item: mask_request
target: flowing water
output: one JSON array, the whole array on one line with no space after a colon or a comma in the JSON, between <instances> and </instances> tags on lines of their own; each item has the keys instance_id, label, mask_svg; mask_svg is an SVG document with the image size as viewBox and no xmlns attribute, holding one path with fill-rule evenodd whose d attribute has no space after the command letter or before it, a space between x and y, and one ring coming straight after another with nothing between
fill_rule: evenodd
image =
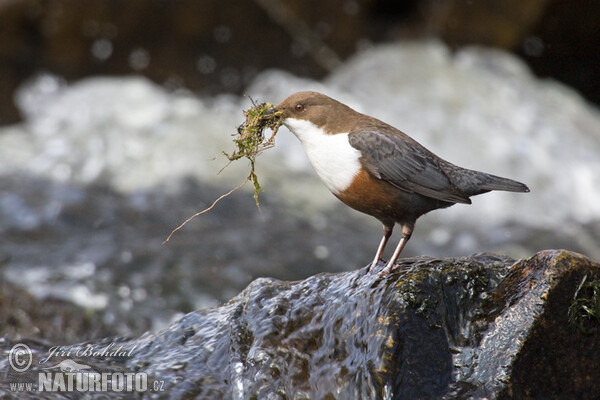
<instances>
[{"instance_id":1,"label":"flowing water","mask_svg":"<svg viewBox=\"0 0 600 400\"><path fill-rule=\"evenodd\" d=\"M59 77L43 74L22 87L15 97L26 119L19 125L0 127L0 266L3 277L42 298L58 296L93 311L128 335L163 326L186 311L208 307L231 298L255 278L301 279L321 271L351 270L369 263L382 232L378 222L344 207L327 191L311 168L298 141L283 127L277 135L277 146L258 158L257 171L265 192L261 194L261 210L256 210L249 186L222 201L213 211L194 220L167 244L160 244L174 227L244 180L249 169L242 161L217 174L227 161L213 156L232 149L232 137L242 120L242 110L251 106L249 97L228 95L204 98L185 91L171 92L140 77L93 77L68 85ZM475 197L472 206L459 205L421 217L404 255L454 256L486 251L524 258L543 248L567 248L600 259L600 112L572 90L558 83L535 78L521 61L506 53L471 47L452 54L442 43L378 45L353 57L321 82L302 78L277 70L263 71L246 90L247 95L259 101L278 102L297 90L318 90L403 130L441 157L462 166L516 179L529 185L531 194L493 193Z\"/></svg>"}]
</instances>

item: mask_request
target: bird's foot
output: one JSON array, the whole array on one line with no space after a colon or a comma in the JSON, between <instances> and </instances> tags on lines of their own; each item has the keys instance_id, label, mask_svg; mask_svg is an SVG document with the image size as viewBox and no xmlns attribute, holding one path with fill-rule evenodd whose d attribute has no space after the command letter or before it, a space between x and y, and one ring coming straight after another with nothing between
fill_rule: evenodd
<instances>
[{"instance_id":1,"label":"bird's foot","mask_svg":"<svg viewBox=\"0 0 600 400\"><path fill-rule=\"evenodd\" d=\"M381 277L385 277L389 276L391 272L395 269L395 267L394 263L388 262L384 268L378 272L377 271L377 266L379 265L379 261L382 261L380 260L376 261L375 261L369 266L367 274L368 273L369 274L375 273Z\"/></svg>"},{"instance_id":2,"label":"bird's foot","mask_svg":"<svg viewBox=\"0 0 600 400\"><path fill-rule=\"evenodd\" d=\"M377 264L378 265L380 260L374 260L368 268L368 271L366 271L370 274L375 272L377 268Z\"/></svg>"},{"instance_id":3,"label":"bird's foot","mask_svg":"<svg viewBox=\"0 0 600 400\"><path fill-rule=\"evenodd\" d=\"M395 265L393 263L389 262L388 262L386 266L379 272L379 276L384 277L385 277L389 276L391 272L395 269Z\"/></svg>"}]
</instances>

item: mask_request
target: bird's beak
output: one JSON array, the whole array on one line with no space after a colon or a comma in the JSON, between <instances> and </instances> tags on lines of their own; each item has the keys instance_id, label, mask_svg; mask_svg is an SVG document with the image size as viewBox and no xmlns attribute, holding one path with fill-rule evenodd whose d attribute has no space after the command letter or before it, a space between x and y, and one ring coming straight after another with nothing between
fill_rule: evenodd
<instances>
[{"instance_id":1,"label":"bird's beak","mask_svg":"<svg viewBox=\"0 0 600 400\"><path fill-rule=\"evenodd\" d=\"M271 115L277 111L277 110L276 106L273 106L273 107L266 111L263 115Z\"/></svg>"}]
</instances>

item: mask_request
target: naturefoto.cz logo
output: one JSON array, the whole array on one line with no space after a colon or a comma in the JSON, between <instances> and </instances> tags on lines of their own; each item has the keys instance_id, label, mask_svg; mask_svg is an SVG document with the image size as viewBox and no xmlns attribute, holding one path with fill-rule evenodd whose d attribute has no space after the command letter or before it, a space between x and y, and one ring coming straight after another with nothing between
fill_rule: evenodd
<instances>
[{"instance_id":1,"label":"naturefoto.cz logo","mask_svg":"<svg viewBox=\"0 0 600 400\"><path fill-rule=\"evenodd\" d=\"M97 372L94 367L81 361L76 361L69 357L112 357L130 357L134 349L127 351L120 347L110 344L101 348L96 348L92 345L81 347L53 347L49 349L48 355L34 364L33 352L27 345L20 343L13 346L9 353L9 365L16 373L26 373L32 365L36 365L38 370L37 377L37 382L10 382L10 390L14 392L24 392L28 391L47 392L141 392L151 391L156 392L163 390L164 381L154 380L150 382L146 373L140 372ZM64 358L58 362L57 358Z\"/></svg>"}]
</instances>

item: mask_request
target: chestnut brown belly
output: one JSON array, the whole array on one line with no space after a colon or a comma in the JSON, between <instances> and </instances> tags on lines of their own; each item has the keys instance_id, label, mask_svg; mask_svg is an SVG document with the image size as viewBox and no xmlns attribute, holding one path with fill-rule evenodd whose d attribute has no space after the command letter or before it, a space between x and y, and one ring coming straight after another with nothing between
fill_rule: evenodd
<instances>
[{"instance_id":1,"label":"chestnut brown belly","mask_svg":"<svg viewBox=\"0 0 600 400\"><path fill-rule=\"evenodd\" d=\"M414 223L418 217L434 209L448 207L454 204L442 201L402 190L385 181L372 177L366 170L361 169L348 188L335 195L345 204L361 212L374 216L386 225L397 223Z\"/></svg>"}]
</instances>

